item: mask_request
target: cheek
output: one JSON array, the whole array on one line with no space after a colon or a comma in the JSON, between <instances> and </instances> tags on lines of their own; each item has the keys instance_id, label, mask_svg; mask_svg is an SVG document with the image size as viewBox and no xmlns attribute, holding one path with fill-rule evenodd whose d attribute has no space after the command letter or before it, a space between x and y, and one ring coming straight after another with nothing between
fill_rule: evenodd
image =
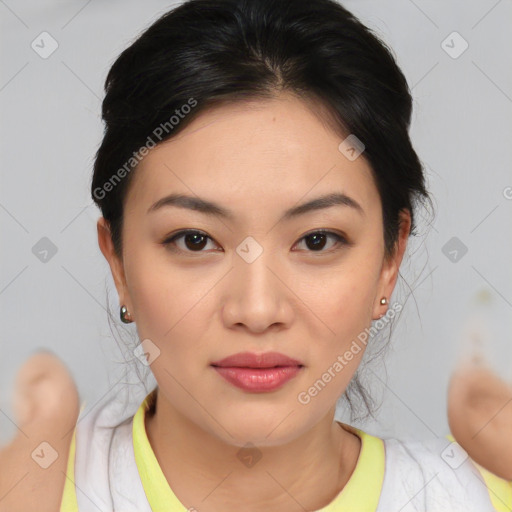
<instances>
[{"instance_id":1,"label":"cheek","mask_svg":"<svg viewBox=\"0 0 512 512\"><path fill-rule=\"evenodd\" d=\"M363 329L371 323L374 299L377 288L380 270L380 264L377 258L369 256L367 251L355 251L340 265L317 275L306 283L300 292L301 296L305 298L304 302L318 315L338 338L345 339L347 334L354 334L354 330ZM329 336L328 328L325 336Z\"/></svg>"},{"instance_id":2,"label":"cheek","mask_svg":"<svg viewBox=\"0 0 512 512\"><path fill-rule=\"evenodd\" d=\"M335 384L329 388L344 389L355 372L364 354L368 340L368 331L372 321L373 306L380 269L380 263L377 257L370 257L367 248L360 253L355 251L334 271L311 282L307 292L305 287L303 293L308 293L305 301L321 320L321 329L315 335L315 349L310 352L312 369L315 378L321 378L329 370L336 375ZM322 283L313 287L313 282ZM329 375L325 375L325 379L329 380Z\"/></svg>"},{"instance_id":3,"label":"cheek","mask_svg":"<svg viewBox=\"0 0 512 512\"><path fill-rule=\"evenodd\" d=\"M155 258L154 253L132 252L131 260L126 262L127 273L130 277L129 290L134 310L138 334L141 341L149 338L159 349L161 360L158 365L152 365L152 370L162 364L170 370L181 371L184 360L202 363L198 358L198 354L208 355L207 346L209 325L213 320L211 299L208 293L219 279L215 276L199 275L197 271L185 271L167 263L164 255L160 258Z\"/></svg>"}]
</instances>

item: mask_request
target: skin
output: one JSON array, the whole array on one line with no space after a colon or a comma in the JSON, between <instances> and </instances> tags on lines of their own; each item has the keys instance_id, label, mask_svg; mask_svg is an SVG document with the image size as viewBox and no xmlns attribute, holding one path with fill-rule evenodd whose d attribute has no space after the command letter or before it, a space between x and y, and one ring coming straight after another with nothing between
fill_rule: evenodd
<instances>
[{"instance_id":1,"label":"skin","mask_svg":"<svg viewBox=\"0 0 512 512\"><path fill-rule=\"evenodd\" d=\"M325 125L315 109L294 97L282 95L273 100L223 106L201 114L179 136L155 147L139 166L127 198L123 231L124 242L122 259L115 254L107 222L98 219L98 243L111 269L121 304L125 304L134 320L141 340L149 339L160 352L150 365L159 386L155 415L145 418L148 437L162 470L181 502L205 512L239 510L240 496L254 510L316 510L328 504L343 488L353 472L360 452L360 438L333 422L337 398L343 393L362 359L365 345L308 405L298 402L297 395L312 386L373 320L381 317L389 306L380 304L380 297L391 297L410 231L410 216L404 211L398 242L392 256L385 258L380 198L365 158L349 161L337 148L342 139ZM221 378L210 365L214 361L241 351L264 352L273 349L300 360L305 368L281 388L269 393L250 393L236 388ZM234 219L220 219L174 206L147 214L148 207L163 196L177 192L205 198L233 211ZM344 192L362 205L364 216L347 206L316 210L289 221L278 220L286 209L330 192ZM0 510L22 510L29 490L34 499L50 493L58 503L64 483L57 471L49 485L32 488L20 483L11 509L0 499ZM0 498L7 492L5 467L15 464L28 447L13 443L0 453L7 464L0 464ZM182 229L202 230L208 237L199 254L183 236L167 248L161 242ZM305 235L323 228L346 237L351 245L342 245L329 235L317 251L306 244ZM249 264L235 250L248 235L264 249L261 255ZM241 464L236 452L249 442L257 446L262 458L251 468ZM76 416L59 417L60 407L51 410L53 428L73 426ZM72 393L66 398L77 414L78 397ZM64 372L55 389L69 381ZM463 415L464 401L452 409Z\"/></svg>"},{"instance_id":2,"label":"skin","mask_svg":"<svg viewBox=\"0 0 512 512\"><path fill-rule=\"evenodd\" d=\"M336 401L346 388L364 353L364 348L307 406L299 403L296 395L307 389L349 348L352 341L388 309L379 299L392 293L410 229L410 217L404 214L399 247L392 258L385 260L380 198L368 164L363 157L350 162L337 148L342 140L305 103L292 96L283 95L274 100L223 106L202 114L177 137L156 147L141 163L126 199L123 262L115 256L106 224L98 223L99 244L111 267L121 304L125 304L135 320L140 339L150 339L161 353L150 366L159 386L156 414L147 421L148 436L168 482L184 505L206 511L238 510L241 495L253 510L315 510L328 504L344 487L355 467L360 450L360 439L333 422ZM210 363L240 351L262 352L276 350L303 362L301 374L273 393L248 393L232 386L219 376ZM195 195L215 202L232 211L234 219L220 219L173 206L147 214L152 204L171 192ZM345 193L362 205L363 214L344 205L318 210L288 221L278 221L287 208L334 191ZM199 255L185 245L183 238L171 249L161 244L169 235L186 228L201 230L210 237ZM307 248L303 236L321 227L345 235L352 245L341 245L329 236L321 253ZM248 235L263 247L263 253L252 263L245 262L235 250ZM250 469L241 464L236 452L249 442L257 446L263 457Z\"/></svg>"},{"instance_id":3,"label":"skin","mask_svg":"<svg viewBox=\"0 0 512 512\"><path fill-rule=\"evenodd\" d=\"M79 412L79 400L77 388L67 368L56 356L49 352L42 352L31 356L20 368L16 378L14 403L15 421L18 428L15 436L9 444L0 449L0 512L25 512L29 510L37 510L41 512L54 512L59 510L64 483L70 443ZM58 455L54 462L46 469L35 463L31 455L42 442L49 443ZM44 448L42 453L39 449L35 454L43 455L52 453Z\"/></svg>"},{"instance_id":4,"label":"skin","mask_svg":"<svg viewBox=\"0 0 512 512\"><path fill-rule=\"evenodd\" d=\"M499 378L485 361L468 361L459 365L454 372L450 380L448 396L448 415L450 430L454 437L475 461L493 473L507 480L512 481L512 385Z\"/></svg>"}]
</instances>

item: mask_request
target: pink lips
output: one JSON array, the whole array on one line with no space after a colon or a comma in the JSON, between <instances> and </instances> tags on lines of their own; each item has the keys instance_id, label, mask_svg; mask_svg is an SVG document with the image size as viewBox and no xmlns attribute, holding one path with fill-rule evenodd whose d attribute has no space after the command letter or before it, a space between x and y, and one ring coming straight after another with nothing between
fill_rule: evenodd
<instances>
[{"instance_id":1,"label":"pink lips","mask_svg":"<svg viewBox=\"0 0 512 512\"><path fill-rule=\"evenodd\" d=\"M218 361L212 363L212 365L217 372L230 383L246 391L255 392L266 392L273 391L281 387L288 381L297 375L303 366L301 362L276 352L269 352L261 354L256 354L248 352L238 353Z\"/></svg>"}]
</instances>

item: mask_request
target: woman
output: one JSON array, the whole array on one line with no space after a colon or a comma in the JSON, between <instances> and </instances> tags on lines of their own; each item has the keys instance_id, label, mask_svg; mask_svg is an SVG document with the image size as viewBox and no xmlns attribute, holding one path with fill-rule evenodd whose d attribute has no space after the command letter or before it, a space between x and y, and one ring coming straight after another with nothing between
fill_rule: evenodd
<instances>
[{"instance_id":1,"label":"woman","mask_svg":"<svg viewBox=\"0 0 512 512\"><path fill-rule=\"evenodd\" d=\"M118 57L107 77L103 114L107 129L96 157L91 193L103 216L98 221L98 243L109 264L119 296L121 321L135 322L143 353L159 386L141 402L135 414L126 414L122 395L113 396L78 421L71 440L67 429L59 439L71 443L61 510L173 510L228 511L237 509L295 511L374 510L492 510L510 498L508 483L461 456L447 438L420 444L381 439L333 419L338 397L356 392L367 399L355 373L372 338L363 335L373 323L390 321L402 307L391 299L409 235L414 233L416 208L428 199L421 165L408 136L412 101L405 79L385 45L338 3L327 0L287 2L283 0L239 1L191 0L161 17ZM76 413L77 398L69 387L67 397Z\"/></svg>"}]
</instances>

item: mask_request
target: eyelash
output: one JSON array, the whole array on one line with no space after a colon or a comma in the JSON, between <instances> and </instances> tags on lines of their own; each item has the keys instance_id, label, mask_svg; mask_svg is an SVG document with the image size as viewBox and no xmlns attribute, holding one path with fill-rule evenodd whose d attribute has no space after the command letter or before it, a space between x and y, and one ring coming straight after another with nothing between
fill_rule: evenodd
<instances>
[{"instance_id":1,"label":"eyelash","mask_svg":"<svg viewBox=\"0 0 512 512\"><path fill-rule=\"evenodd\" d=\"M195 253L199 254L206 251L201 250L197 251L184 250L171 247L171 244L174 244L176 240L190 234L191 235L199 235L207 238L213 241L213 239L203 232L196 230L183 230L176 233L169 238L166 239L161 243L170 250L174 252L190 253L191 254ZM299 241L299 242L310 236L318 234L332 236L341 246L336 249L315 251L307 250L307 252L316 253L330 253L340 249L344 246L350 246L352 244L346 240L343 236L335 232L326 230L319 229L305 234Z\"/></svg>"}]
</instances>

